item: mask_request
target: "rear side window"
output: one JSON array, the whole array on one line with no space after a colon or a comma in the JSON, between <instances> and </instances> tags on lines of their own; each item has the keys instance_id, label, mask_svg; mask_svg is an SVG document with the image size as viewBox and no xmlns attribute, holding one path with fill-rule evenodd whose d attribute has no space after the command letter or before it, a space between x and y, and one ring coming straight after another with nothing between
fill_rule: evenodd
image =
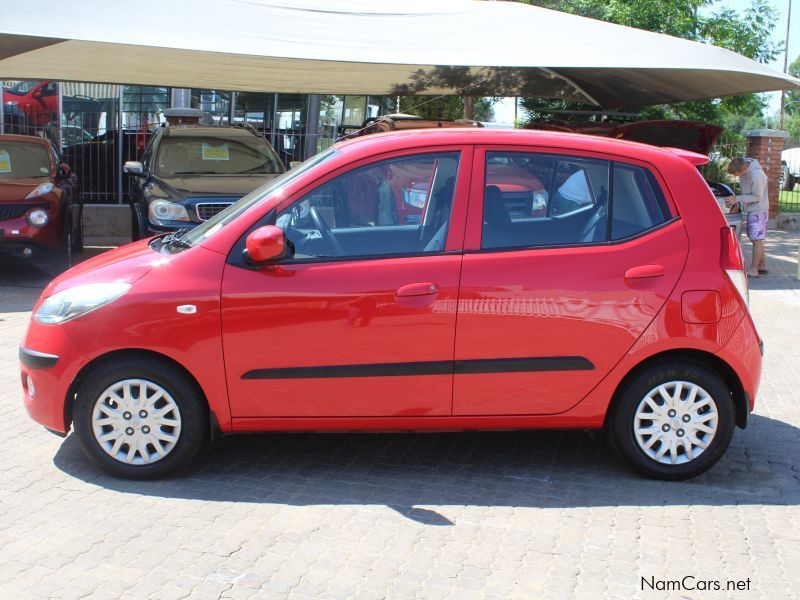
<instances>
[{"instance_id":1,"label":"rear side window","mask_svg":"<svg viewBox=\"0 0 800 600\"><path fill-rule=\"evenodd\" d=\"M653 174L645 168L622 163L572 156L517 152L487 152L483 202L482 249L504 249L592 244L625 239L649 230L667 221L670 217L665 198Z\"/></svg>"},{"instance_id":2,"label":"rear side window","mask_svg":"<svg viewBox=\"0 0 800 600\"><path fill-rule=\"evenodd\" d=\"M615 163L613 170L613 202L611 236L614 241L633 236L663 223L669 219L669 213L664 196L657 182L651 172L643 168L634 166Z\"/></svg>"},{"instance_id":3,"label":"rear side window","mask_svg":"<svg viewBox=\"0 0 800 600\"><path fill-rule=\"evenodd\" d=\"M482 248L490 249L558 245L571 245L606 240L610 163L606 161L566 156L516 152L487 152L484 198Z\"/></svg>"}]
</instances>

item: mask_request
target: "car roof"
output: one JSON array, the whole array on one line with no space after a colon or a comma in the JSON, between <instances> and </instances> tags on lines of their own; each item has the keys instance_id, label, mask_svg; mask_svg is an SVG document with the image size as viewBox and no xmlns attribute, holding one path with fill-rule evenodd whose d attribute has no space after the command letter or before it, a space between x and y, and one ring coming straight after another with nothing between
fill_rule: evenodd
<instances>
[{"instance_id":1,"label":"car roof","mask_svg":"<svg viewBox=\"0 0 800 600\"><path fill-rule=\"evenodd\" d=\"M520 129L466 128L409 129L362 136L340 142L333 146L337 149L348 154L354 153L366 156L379 153L425 146L471 144L504 145L529 145L541 148L545 148L599 152L653 162L674 159L679 156L686 161L691 154L693 160L700 160L708 157L684 151L680 155L668 149L631 141L573 133Z\"/></svg>"},{"instance_id":2,"label":"car roof","mask_svg":"<svg viewBox=\"0 0 800 600\"><path fill-rule=\"evenodd\" d=\"M11 134L7 134L3 135L0 135L0 141L8 141L21 142L36 143L45 146L49 144L49 140L36 136L27 135Z\"/></svg>"},{"instance_id":3,"label":"car roof","mask_svg":"<svg viewBox=\"0 0 800 600\"><path fill-rule=\"evenodd\" d=\"M217 137L221 136L228 137L261 137L245 127L205 126L174 126L162 128L164 135L168 137Z\"/></svg>"}]
</instances>

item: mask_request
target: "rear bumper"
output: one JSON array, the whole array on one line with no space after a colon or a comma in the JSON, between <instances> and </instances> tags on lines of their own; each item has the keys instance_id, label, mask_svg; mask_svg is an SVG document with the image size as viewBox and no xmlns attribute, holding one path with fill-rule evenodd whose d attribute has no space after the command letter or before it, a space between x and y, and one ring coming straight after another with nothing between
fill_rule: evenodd
<instances>
[{"instance_id":1,"label":"rear bumper","mask_svg":"<svg viewBox=\"0 0 800 600\"><path fill-rule=\"evenodd\" d=\"M763 342L758 335L750 316L746 315L742 320L727 343L717 354L723 360L732 367L741 382L747 403L748 411L752 412L760 383L764 348Z\"/></svg>"}]
</instances>

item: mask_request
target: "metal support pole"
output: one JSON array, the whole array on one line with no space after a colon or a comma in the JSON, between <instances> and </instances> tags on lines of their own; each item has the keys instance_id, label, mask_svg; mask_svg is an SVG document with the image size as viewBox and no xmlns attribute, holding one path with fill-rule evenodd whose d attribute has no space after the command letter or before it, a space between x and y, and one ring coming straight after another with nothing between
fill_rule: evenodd
<instances>
[{"instance_id":1,"label":"metal support pole","mask_svg":"<svg viewBox=\"0 0 800 600\"><path fill-rule=\"evenodd\" d=\"M229 125L233 124L235 116L235 110L237 98L237 92L233 91L230 95L229 106L229 113L228 115Z\"/></svg>"},{"instance_id":2,"label":"metal support pole","mask_svg":"<svg viewBox=\"0 0 800 600\"><path fill-rule=\"evenodd\" d=\"M64 146L63 141L63 89L62 82L58 81L56 85L57 87L57 100L58 98L56 120L57 146L60 152L62 151Z\"/></svg>"},{"instance_id":3,"label":"metal support pole","mask_svg":"<svg viewBox=\"0 0 800 600\"><path fill-rule=\"evenodd\" d=\"M787 19L787 25L785 42L783 73L788 73L788 58L790 34L792 0L788 0ZM780 120L780 124L779 128L783 131L784 127L785 90L781 90Z\"/></svg>"},{"instance_id":4,"label":"metal support pole","mask_svg":"<svg viewBox=\"0 0 800 600\"><path fill-rule=\"evenodd\" d=\"M173 88L171 91L171 107L176 108L191 108L191 90L184 88Z\"/></svg>"},{"instance_id":5,"label":"metal support pole","mask_svg":"<svg viewBox=\"0 0 800 600\"><path fill-rule=\"evenodd\" d=\"M5 135L5 123L4 100L4 82L0 79L0 135Z\"/></svg>"},{"instance_id":6,"label":"metal support pole","mask_svg":"<svg viewBox=\"0 0 800 600\"><path fill-rule=\"evenodd\" d=\"M319 136L319 122L321 106L321 95L310 95L308 98L308 103L305 133L305 141L303 158L306 159L317 153L317 144Z\"/></svg>"},{"instance_id":7,"label":"metal support pole","mask_svg":"<svg viewBox=\"0 0 800 600\"><path fill-rule=\"evenodd\" d=\"M124 96L123 86L119 86L117 113L117 151L118 155L117 174L117 196L119 205L123 203L123 169L124 161L123 150L124 146L123 117L123 94Z\"/></svg>"},{"instance_id":8,"label":"metal support pole","mask_svg":"<svg viewBox=\"0 0 800 600\"><path fill-rule=\"evenodd\" d=\"M279 96L276 92L273 96L272 114L271 118L270 135L270 142L273 147L278 150L276 143L277 113L278 115L278 96Z\"/></svg>"}]
</instances>

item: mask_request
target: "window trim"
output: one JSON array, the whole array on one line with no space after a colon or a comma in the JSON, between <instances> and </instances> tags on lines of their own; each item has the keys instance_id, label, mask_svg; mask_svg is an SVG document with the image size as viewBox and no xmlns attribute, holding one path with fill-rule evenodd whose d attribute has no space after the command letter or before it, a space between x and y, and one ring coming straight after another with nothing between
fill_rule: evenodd
<instances>
[{"instance_id":1,"label":"window trim","mask_svg":"<svg viewBox=\"0 0 800 600\"><path fill-rule=\"evenodd\" d=\"M615 246L630 242L650 234L682 220L681 216L673 216L668 220L663 222L653 227L624 238L597 242L581 243L558 244L527 246L520 246L496 248L476 249L465 249L462 254L479 254L505 252L514 252L534 250L549 250L572 249L591 247Z\"/></svg>"},{"instance_id":2,"label":"window trim","mask_svg":"<svg viewBox=\"0 0 800 600\"><path fill-rule=\"evenodd\" d=\"M475 145L473 159L473 172L480 174L473 177L471 186L470 211L464 243L464 254L493 253L497 252L590 247L595 246L610 246L628 242L661 229L681 220L681 215L671 189L657 167L652 163L639 158L568 147L538 146L504 144L500 145ZM611 239L610 227L613 208L609 209L606 240L597 242L519 246L496 248L482 248L483 196L487 172L487 153L510 153L529 154L580 159L605 161L609 163L609 208L613 202L613 169L615 164L643 169L652 177L652 183L661 191L665 220L657 225L623 238Z\"/></svg>"},{"instance_id":3,"label":"window trim","mask_svg":"<svg viewBox=\"0 0 800 600\"><path fill-rule=\"evenodd\" d=\"M247 228L230 248L226 264L250 270L260 270L277 266L286 267L294 265L335 263L356 261L449 256L464 254L464 238L468 216L470 186L473 180L471 167L475 153L473 144L452 144L446 144L393 150L357 159L334 169L283 199L271 209L257 219ZM377 254L341 257L324 257L296 260L283 260L267 265L255 265L246 261L244 253L246 238L253 231L262 226L273 224L279 213L330 181L348 172L387 160L418 155L449 153L458 153L458 165L453 202L450 213L450 220L444 250L436 252L419 252L399 254Z\"/></svg>"}]
</instances>

